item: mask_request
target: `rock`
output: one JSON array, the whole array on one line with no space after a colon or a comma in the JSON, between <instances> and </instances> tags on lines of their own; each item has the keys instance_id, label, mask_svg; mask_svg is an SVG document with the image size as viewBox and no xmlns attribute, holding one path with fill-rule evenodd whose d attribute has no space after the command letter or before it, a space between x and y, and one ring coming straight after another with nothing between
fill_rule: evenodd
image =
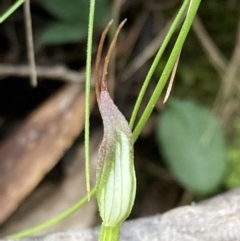
<instances>
[{"instance_id":1,"label":"rock","mask_svg":"<svg viewBox=\"0 0 240 241\"><path fill-rule=\"evenodd\" d=\"M220 195L200 203L174 209L162 215L158 215L126 222L123 225L121 231L121 241L240 241L240 188ZM98 236L99 228L94 228L94 229L71 231L63 233L57 233L44 236L33 237L22 239L22 241L73 241L77 240L86 241L96 241Z\"/></svg>"}]
</instances>

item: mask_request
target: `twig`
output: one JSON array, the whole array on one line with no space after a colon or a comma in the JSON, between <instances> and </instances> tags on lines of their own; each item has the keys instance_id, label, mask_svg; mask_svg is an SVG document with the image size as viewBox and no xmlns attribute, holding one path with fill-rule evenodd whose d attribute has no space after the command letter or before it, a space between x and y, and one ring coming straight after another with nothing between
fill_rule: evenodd
<instances>
[{"instance_id":1,"label":"twig","mask_svg":"<svg viewBox=\"0 0 240 241\"><path fill-rule=\"evenodd\" d=\"M237 37L235 47L230 61L226 72L225 75L224 87L224 97L227 98L232 94L233 87L236 81L237 81L236 76L240 66L240 20L239 22L237 34Z\"/></svg>"},{"instance_id":2,"label":"twig","mask_svg":"<svg viewBox=\"0 0 240 241\"><path fill-rule=\"evenodd\" d=\"M218 94L218 100L216 105L215 110L218 114L221 111L222 114L221 117L225 126L225 127L229 127L228 123L234 113L238 109L238 105L236 105L236 101L238 104L238 100L236 100L234 93L238 92L237 93L237 96L239 96L239 88L234 88L238 86L238 78L237 74L239 74L240 60L240 20L239 22L237 35L237 39L233 53L227 69L224 76L224 80L221 86L221 88Z\"/></svg>"},{"instance_id":3,"label":"twig","mask_svg":"<svg viewBox=\"0 0 240 241\"><path fill-rule=\"evenodd\" d=\"M124 41L122 41L121 45L120 43L117 49L117 52L121 52L122 54L121 58L118 63L119 69L125 69L127 68L127 64L135 46L140 34L149 15L149 12L145 11L144 11L140 13L139 13L137 18L134 22L133 25L126 34L127 34ZM126 48L126 44L127 42L127 46Z\"/></svg>"},{"instance_id":4,"label":"twig","mask_svg":"<svg viewBox=\"0 0 240 241\"><path fill-rule=\"evenodd\" d=\"M126 80L134 74L137 70L143 66L145 62L155 55L155 54L161 45L166 34L172 23L172 20L170 20L166 25L165 27L156 37L144 50L144 51L139 54L132 62L129 67L126 71L123 76L123 80L125 81Z\"/></svg>"},{"instance_id":5,"label":"twig","mask_svg":"<svg viewBox=\"0 0 240 241\"><path fill-rule=\"evenodd\" d=\"M227 62L223 55L214 43L213 41L205 29L199 16L196 16L194 21L193 24L193 28L196 34L200 41L200 42L209 58L210 62L211 62L217 71L220 76L223 77L227 68Z\"/></svg>"},{"instance_id":6,"label":"twig","mask_svg":"<svg viewBox=\"0 0 240 241\"><path fill-rule=\"evenodd\" d=\"M30 0L26 0L24 4L24 13L25 21L26 35L27 47L28 55L28 59L31 71L31 83L33 87L36 87L37 85L37 77L35 60L34 51L33 37L32 28L31 14L30 7Z\"/></svg>"},{"instance_id":7,"label":"twig","mask_svg":"<svg viewBox=\"0 0 240 241\"><path fill-rule=\"evenodd\" d=\"M237 76L238 69L240 65L240 21L239 24L237 36L237 42L234 49L230 62L226 60L211 38L208 34L203 25L200 18L197 16L194 21L193 28L211 63L218 73L222 81L213 108L215 113L219 115L221 119L226 128L228 126L228 122L237 107L234 103L235 99L232 92L239 92L240 89L238 85Z\"/></svg>"},{"instance_id":8,"label":"twig","mask_svg":"<svg viewBox=\"0 0 240 241\"><path fill-rule=\"evenodd\" d=\"M36 67L36 73L38 77L38 78L42 78L54 80L59 80L69 82L79 83L83 83L85 78L85 72L83 72L83 71L79 73L68 69L64 66L58 65L59 66L54 66L48 67L40 66ZM8 77L29 77L31 73L31 68L30 70L29 65L18 65L18 66L7 64L1 64L0 67L0 79L2 79Z\"/></svg>"}]
</instances>

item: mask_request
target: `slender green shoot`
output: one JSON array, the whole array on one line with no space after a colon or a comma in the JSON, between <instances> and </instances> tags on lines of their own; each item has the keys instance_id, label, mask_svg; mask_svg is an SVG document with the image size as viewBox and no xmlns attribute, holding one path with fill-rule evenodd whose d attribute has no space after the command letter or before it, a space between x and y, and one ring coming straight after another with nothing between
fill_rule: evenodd
<instances>
[{"instance_id":1,"label":"slender green shoot","mask_svg":"<svg viewBox=\"0 0 240 241\"><path fill-rule=\"evenodd\" d=\"M85 166L86 184L87 192L90 199L90 194L89 196L90 190L90 152L89 148L90 144L90 120L89 122L90 116L90 97L91 79L91 75L92 47L93 31L94 21L95 1L96 0L90 0L89 19L88 31L87 46L87 53L86 70L86 74L85 95Z\"/></svg>"},{"instance_id":2,"label":"slender green shoot","mask_svg":"<svg viewBox=\"0 0 240 241\"><path fill-rule=\"evenodd\" d=\"M23 4L25 0L19 0L17 1L8 9L0 16L0 23L2 23L15 11Z\"/></svg>"},{"instance_id":3,"label":"slender green shoot","mask_svg":"<svg viewBox=\"0 0 240 241\"><path fill-rule=\"evenodd\" d=\"M185 0L179 11L170 28L160 48L149 70L142 87L139 94L131 116L130 123L130 127L133 128L136 117L147 88L153 75L165 49L169 42L172 36L182 19L187 7L189 4L190 0Z\"/></svg>"},{"instance_id":4,"label":"slender green shoot","mask_svg":"<svg viewBox=\"0 0 240 241\"><path fill-rule=\"evenodd\" d=\"M195 16L198 8L200 4L201 0L192 0L189 5L188 11L185 19L177 39L170 56L165 67L156 87L140 119L133 132L133 137L135 142L136 141L147 121L154 108L165 85L171 73L179 55L181 51L187 35L189 31Z\"/></svg>"},{"instance_id":5,"label":"slender green shoot","mask_svg":"<svg viewBox=\"0 0 240 241\"><path fill-rule=\"evenodd\" d=\"M56 224L65 219L74 213L78 210L84 205L88 202L88 197L87 195L70 208L58 216L40 225L36 226L32 228L15 234L8 236L8 238L15 239L17 239L33 235L34 234L50 227ZM95 195L96 191L96 187L94 187L90 193L90 197L92 197Z\"/></svg>"}]
</instances>

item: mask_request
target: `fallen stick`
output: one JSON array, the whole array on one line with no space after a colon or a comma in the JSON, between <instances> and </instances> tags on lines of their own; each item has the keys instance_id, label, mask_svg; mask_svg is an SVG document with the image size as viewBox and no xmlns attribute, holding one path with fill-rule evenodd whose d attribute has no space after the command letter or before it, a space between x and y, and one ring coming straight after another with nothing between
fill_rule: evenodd
<instances>
[{"instance_id":1,"label":"fallen stick","mask_svg":"<svg viewBox=\"0 0 240 241\"><path fill-rule=\"evenodd\" d=\"M38 108L20 125L18 129L9 136L0 146L0 224L3 223L25 198L37 185L48 172L53 168L83 129L84 121L84 109L85 97L80 84L70 84L65 86L56 94L49 99ZM91 106L93 106L94 100L94 95L91 95Z\"/></svg>"},{"instance_id":2,"label":"fallen stick","mask_svg":"<svg viewBox=\"0 0 240 241\"><path fill-rule=\"evenodd\" d=\"M67 69L65 66L61 65L56 65L58 66L53 66L49 67L45 66L37 66L36 69L36 73L38 78L43 78L51 80L58 80L75 83L84 83L85 79L85 71L79 72ZM31 70L28 65L16 65L4 64L0 64L0 79L2 79L8 77L25 77L29 78L31 74Z\"/></svg>"}]
</instances>

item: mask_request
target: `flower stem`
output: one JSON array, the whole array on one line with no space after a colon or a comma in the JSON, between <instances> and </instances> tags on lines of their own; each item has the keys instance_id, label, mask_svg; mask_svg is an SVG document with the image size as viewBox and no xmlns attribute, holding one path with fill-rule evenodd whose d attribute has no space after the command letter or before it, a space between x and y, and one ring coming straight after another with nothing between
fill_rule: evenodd
<instances>
[{"instance_id":1,"label":"flower stem","mask_svg":"<svg viewBox=\"0 0 240 241\"><path fill-rule=\"evenodd\" d=\"M114 227L106 226L103 224L101 226L100 236L99 237L99 241L119 241L120 229L120 225Z\"/></svg>"},{"instance_id":2,"label":"flower stem","mask_svg":"<svg viewBox=\"0 0 240 241\"><path fill-rule=\"evenodd\" d=\"M90 144L90 121L89 123L90 115L90 96L91 76L91 70L92 50L93 29L94 23L94 22L95 0L90 0L89 21L88 29L87 48L87 53L86 70L86 74L85 95L85 138L84 136L85 144L85 168L86 182L86 186L89 199L90 197L90 152L89 148Z\"/></svg>"}]
</instances>

